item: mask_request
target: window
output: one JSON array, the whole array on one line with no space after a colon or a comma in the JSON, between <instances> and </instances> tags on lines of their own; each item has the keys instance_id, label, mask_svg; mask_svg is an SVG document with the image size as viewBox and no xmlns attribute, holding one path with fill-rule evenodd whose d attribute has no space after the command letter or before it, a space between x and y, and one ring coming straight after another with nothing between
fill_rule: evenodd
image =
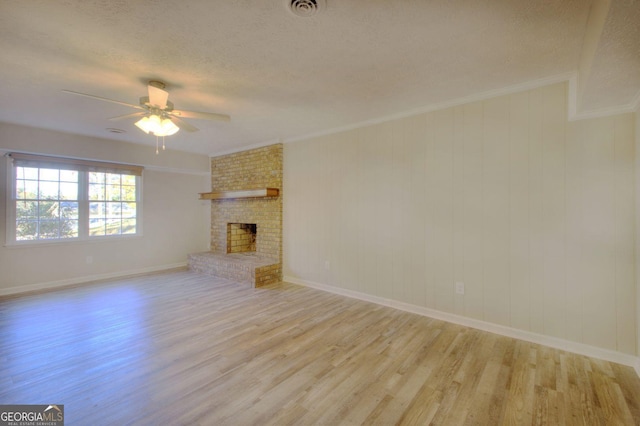
<instances>
[{"instance_id":1,"label":"window","mask_svg":"<svg viewBox=\"0 0 640 426\"><path fill-rule=\"evenodd\" d=\"M12 196L9 205L9 223L7 235L8 243L42 242L97 239L140 234L140 194L142 167L135 166L14 153L9 155L12 160L13 184L10 192Z\"/></svg>"},{"instance_id":2,"label":"window","mask_svg":"<svg viewBox=\"0 0 640 426\"><path fill-rule=\"evenodd\" d=\"M132 175L126 175L113 173L89 172L89 232L89 236L97 236L127 234L136 234L136 213L137 209L136 196L136 177Z\"/></svg>"}]
</instances>

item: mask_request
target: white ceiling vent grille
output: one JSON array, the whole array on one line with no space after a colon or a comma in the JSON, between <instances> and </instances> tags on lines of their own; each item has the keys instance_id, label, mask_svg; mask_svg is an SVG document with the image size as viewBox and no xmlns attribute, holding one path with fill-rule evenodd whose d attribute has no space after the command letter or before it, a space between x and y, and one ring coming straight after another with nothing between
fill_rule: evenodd
<instances>
[{"instance_id":1,"label":"white ceiling vent grille","mask_svg":"<svg viewBox=\"0 0 640 426\"><path fill-rule=\"evenodd\" d=\"M286 5L293 14L300 17L309 17L314 15L323 10L326 4L325 0L285 0Z\"/></svg>"}]
</instances>

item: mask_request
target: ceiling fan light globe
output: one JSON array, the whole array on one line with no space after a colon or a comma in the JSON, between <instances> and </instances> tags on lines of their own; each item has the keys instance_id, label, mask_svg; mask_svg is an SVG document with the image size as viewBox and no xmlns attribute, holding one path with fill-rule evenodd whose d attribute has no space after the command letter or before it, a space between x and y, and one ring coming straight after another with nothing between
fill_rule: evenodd
<instances>
[{"instance_id":1,"label":"ceiling fan light globe","mask_svg":"<svg viewBox=\"0 0 640 426\"><path fill-rule=\"evenodd\" d=\"M135 125L140 129L148 135L151 130L151 129L149 117L146 116L136 122Z\"/></svg>"},{"instance_id":2,"label":"ceiling fan light globe","mask_svg":"<svg viewBox=\"0 0 640 426\"><path fill-rule=\"evenodd\" d=\"M164 119L163 118L161 128L162 126L162 130L166 136L169 136L174 134L178 132L179 128L179 127L174 124L170 119Z\"/></svg>"}]
</instances>

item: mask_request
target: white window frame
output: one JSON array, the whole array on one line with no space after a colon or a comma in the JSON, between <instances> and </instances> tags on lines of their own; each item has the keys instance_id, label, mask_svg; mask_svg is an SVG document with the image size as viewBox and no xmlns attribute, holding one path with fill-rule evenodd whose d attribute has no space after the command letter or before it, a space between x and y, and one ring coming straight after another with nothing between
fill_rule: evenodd
<instances>
[{"instance_id":1,"label":"white window frame","mask_svg":"<svg viewBox=\"0 0 640 426\"><path fill-rule=\"evenodd\" d=\"M17 153L6 154L7 166L6 205L6 246L44 245L55 244L67 244L117 240L141 237L143 229L142 225L143 209L142 185L143 181L142 176L143 168L140 166L115 163L100 162L88 160ZM78 237L30 240L16 240L16 192L17 168L14 164L14 159L27 159L35 163L42 162L41 168L45 168L49 162L53 164L57 162L73 166L68 166L65 168L79 171L78 186ZM89 171L106 172L118 171L122 174L136 175L136 232L128 234L115 234L95 236L89 236L89 213L91 200L89 200Z\"/></svg>"}]
</instances>

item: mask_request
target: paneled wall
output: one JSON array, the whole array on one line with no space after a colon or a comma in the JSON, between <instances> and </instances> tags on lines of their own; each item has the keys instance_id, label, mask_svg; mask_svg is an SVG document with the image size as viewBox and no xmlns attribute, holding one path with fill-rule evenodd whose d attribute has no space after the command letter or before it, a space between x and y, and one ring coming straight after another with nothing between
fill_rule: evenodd
<instances>
[{"instance_id":1,"label":"paneled wall","mask_svg":"<svg viewBox=\"0 0 640 426\"><path fill-rule=\"evenodd\" d=\"M634 256L635 234L634 154L634 114L571 122L567 121L567 87L564 83L284 145L284 276L292 279L328 285L629 354L636 354L636 298ZM456 282L464 285L464 294L455 293Z\"/></svg>"}]
</instances>

